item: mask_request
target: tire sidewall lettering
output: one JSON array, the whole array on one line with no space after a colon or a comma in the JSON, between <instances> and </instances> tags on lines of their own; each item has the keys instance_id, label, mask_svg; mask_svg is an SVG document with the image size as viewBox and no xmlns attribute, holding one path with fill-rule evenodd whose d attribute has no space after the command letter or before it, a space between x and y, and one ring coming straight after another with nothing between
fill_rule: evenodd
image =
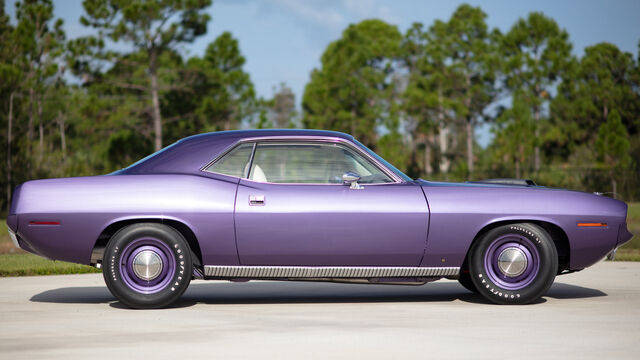
<instances>
[{"instance_id":1,"label":"tire sidewall lettering","mask_svg":"<svg viewBox=\"0 0 640 360\"><path fill-rule=\"evenodd\" d=\"M105 281L113 295L130 307L141 308L153 308L166 306L177 299L186 289L191 280L191 274L192 268L190 255L191 253L185 240L177 231L165 225L155 224L135 224L123 229L114 235L107 246L107 263L103 270ZM130 254L129 250L125 249L129 244L143 237L152 238L163 243L168 248L164 255L173 257L175 268L171 274L167 274L166 284L162 288L151 293L144 293L129 286L123 279L120 268L124 253Z\"/></svg>"},{"instance_id":2,"label":"tire sidewall lettering","mask_svg":"<svg viewBox=\"0 0 640 360\"><path fill-rule=\"evenodd\" d=\"M546 291L553 281L557 267L557 254L555 250L555 246L550 238L542 228L528 224L509 224L494 228L488 232L472 246L469 256L469 269L475 285L481 294L495 302L505 304L511 303L516 304L528 303L538 298ZM514 234L526 237L539 253L540 269L533 281L525 287L515 290L506 289L494 283L487 274L484 263L484 257L492 242L499 237L510 234Z\"/></svg>"}]
</instances>

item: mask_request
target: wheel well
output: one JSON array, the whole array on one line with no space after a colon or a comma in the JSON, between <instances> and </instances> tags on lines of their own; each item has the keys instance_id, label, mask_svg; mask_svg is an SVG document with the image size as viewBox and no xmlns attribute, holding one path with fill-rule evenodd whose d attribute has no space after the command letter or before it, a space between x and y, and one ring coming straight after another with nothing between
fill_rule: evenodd
<instances>
[{"instance_id":1,"label":"wheel well","mask_svg":"<svg viewBox=\"0 0 640 360\"><path fill-rule=\"evenodd\" d=\"M566 270L569 270L570 256L570 245L566 233L558 226L549 222L533 220L510 220L508 221L502 221L489 224L480 230L473 240L471 244L472 245L486 233L495 228L504 225L518 223L531 223L540 226L549 234L553 241L558 254L558 274ZM467 264L468 253L472 246L470 246L465 257L461 270L463 271L468 270L468 262Z\"/></svg>"},{"instance_id":2,"label":"wheel well","mask_svg":"<svg viewBox=\"0 0 640 360\"><path fill-rule=\"evenodd\" d=\"M142 218L140 219L131 219L114 222L105 228L99 236L93 248L95 253L97 249L104 249L112 236L118 231L126 226L137 223L161 223L170 226L183 235L187 241L192 253L194 261L194 266L201 267L203 263L202 258L202 254L196 237L192 230L185 224L179 221L168 219L146 218ZM94 255L92 255L92 263L94 260ZM102 257L100 251L100 259Z\"/></svg>"}]
</instances>

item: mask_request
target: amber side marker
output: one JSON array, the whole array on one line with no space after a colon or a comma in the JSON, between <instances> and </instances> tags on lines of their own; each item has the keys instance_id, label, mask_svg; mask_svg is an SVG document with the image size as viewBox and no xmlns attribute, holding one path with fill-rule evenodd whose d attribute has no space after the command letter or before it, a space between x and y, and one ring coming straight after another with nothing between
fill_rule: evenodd
<instances>
[{"instance_id":1,"label":"amber side marker","mask_svg":"<svg viewBox=\"0 0 640 360\"><path fill-rule=\"evenodd\" d=\"M29 225L60 225L60 222L56 221L31 221L30 220Z\"/></svg>"},{"instance_id":2,"label":"amber side marker","mask_svg":"<svg viewBox=\"0 0 640 360\"><path fill-rule=\"evenodd\" d=\"M606 227L607 225L607 223L578 223L577 226L580 227Z\"/></svg>"}]
</instances>

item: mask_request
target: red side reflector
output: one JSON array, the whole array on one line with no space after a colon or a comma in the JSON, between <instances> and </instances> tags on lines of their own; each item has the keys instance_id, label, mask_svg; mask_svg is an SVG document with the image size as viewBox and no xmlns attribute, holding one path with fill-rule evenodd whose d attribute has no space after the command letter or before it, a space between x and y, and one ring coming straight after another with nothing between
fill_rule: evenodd
<instances>
[{"instance_id":1,"label":"red side reflector","mask_svg":"<svg viewBox=\"0 0 640 360\"><path fill-rule=\"evenodd\" d=\"M608 225L605 223L578 223L577 226L580 227L605 227Z\"/></svg>"},{"instance_id":2,"label":"red side reflector","mask_svg":"<svg viewBox=\"0 0 640 360\"><path fill-rule=\"evenodd\" d=\"M60 222L58 221L31 221L30 220L29 225L60 225Z\"/></svg>"}]
</instances>

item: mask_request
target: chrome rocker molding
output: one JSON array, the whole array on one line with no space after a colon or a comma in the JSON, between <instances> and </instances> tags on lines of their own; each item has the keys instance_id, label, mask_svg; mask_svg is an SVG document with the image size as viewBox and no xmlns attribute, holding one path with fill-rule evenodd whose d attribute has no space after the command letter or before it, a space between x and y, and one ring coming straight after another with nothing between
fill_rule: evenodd
<instances>
[{"instance_id":1,"label":"chrome rocker molding","mask_svg":"<svg viewBox=\"0 0 640 360\"><path fill-rule=\"evenodd\" d=\"M455 277L459 275L460 267L345 267L320 267L298 266L236 266L204 265L205 277L224 278L247 278L262 279L295 278L301 279L306 278L399 278L422 277Z\"/></svg>"}]
</instances>

